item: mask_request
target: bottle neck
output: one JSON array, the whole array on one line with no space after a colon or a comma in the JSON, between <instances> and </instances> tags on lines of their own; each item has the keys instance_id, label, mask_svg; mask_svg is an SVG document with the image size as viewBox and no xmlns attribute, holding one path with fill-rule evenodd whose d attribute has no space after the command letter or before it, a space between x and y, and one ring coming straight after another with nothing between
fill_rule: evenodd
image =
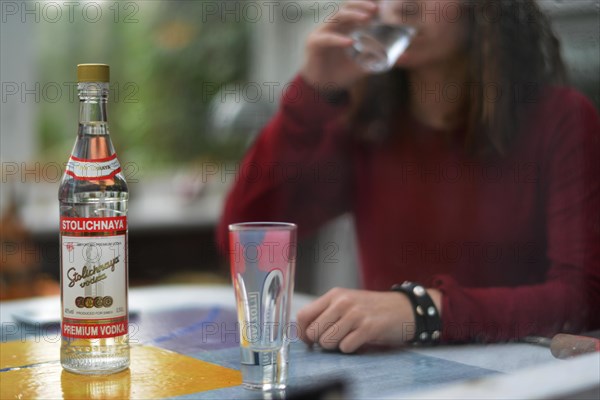
<instances>
[{"instance_id":1,"label":"bottle neck","mask_svg":"<svg viewBox=\"0 0 600 400\"><path fill-rule=\"evenodd\" d=\"M107 102L108 98L109 84L105 82L84 82L78 84L78 91L80 104L79 123L81 133L91 135L104 135L108 134L107 112Z\"/></svg>"}]
</instances>

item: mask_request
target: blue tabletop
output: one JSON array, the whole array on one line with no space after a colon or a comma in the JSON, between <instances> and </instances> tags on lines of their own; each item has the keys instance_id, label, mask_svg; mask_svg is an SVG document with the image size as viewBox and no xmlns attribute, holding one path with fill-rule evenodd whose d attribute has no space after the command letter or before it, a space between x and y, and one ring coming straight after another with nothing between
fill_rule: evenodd
<instances>
[{"instance_id":1,"label":"blue tabletop","mask_svg":"<svg viewBox=\"0 0 600 400\"><path fill-rule=\"evenodd\" d=\"M291 344L288 388L286 397L312 387L325 386L335 383L344 385L344 398L361 399L390 398L442 387L451 383L514 372L526 367L555 362L547 349L520 343L488 345L444 346L425 348L368 349L351 355L309 347L296 338ZM130 339L132 346L151 345L224 367L238 370L240 365L239 343L233 294L231 287L207 287L189 286L140 289L130 291L131 307L135 312L130 325ZM32 332L32 327L17 322L18 315L33 309L41 311L45 308L52 310L58 306L57 298L1 303L0 314L2 321L2 343L27 339L27 331ZM177 397L188 399L221 399L234 398L245 399L264 398L262 393L235 386L221 389L199 392ZM312 299L295 295L294 315L298 308ZM45 334L52 335L58 333L58 324L44 326Z\"/></svg>"}]
</instances>

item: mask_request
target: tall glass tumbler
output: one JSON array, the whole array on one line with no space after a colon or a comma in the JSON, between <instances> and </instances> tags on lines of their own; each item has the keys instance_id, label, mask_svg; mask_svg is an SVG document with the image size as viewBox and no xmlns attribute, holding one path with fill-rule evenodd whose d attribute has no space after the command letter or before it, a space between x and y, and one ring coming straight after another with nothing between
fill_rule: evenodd
<instances>
[{"instance_id":1,"label":"tall glass tumbler","mask_svg":"<svg viewBox=\"0 0 600 400\"><path fill-rule=\"evenodd\" d=\"M291 301L293 293L297 245L297 228L295 224L271 222L249 222L229 225L231 273L236 297L239 327L243 386L254 389L271 390L285 389L287 381Z\"/></svg>"}]
</instances>

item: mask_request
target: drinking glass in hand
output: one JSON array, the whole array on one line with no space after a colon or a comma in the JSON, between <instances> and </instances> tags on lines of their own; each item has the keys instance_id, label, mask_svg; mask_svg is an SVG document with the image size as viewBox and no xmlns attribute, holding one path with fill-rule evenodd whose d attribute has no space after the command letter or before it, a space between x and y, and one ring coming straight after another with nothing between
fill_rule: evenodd
<instances>
[{"instance_id":1,"label":"drinking glass in hand","mask_svg":"<svg viewBox=\"0 0 600 400\"><path fill-rule=\"evenodd\" d=\"M372 22L365 27L361 27L352 32L350 35L354 42L352 46L349 50L351 55L359 65L368 72L375 73L381 73L390 70L409 45L416 32L414 27L403 23L400 16L394 13L393 6L389 0L380 0L378 13Z\"/></svg>"}]
</instances>

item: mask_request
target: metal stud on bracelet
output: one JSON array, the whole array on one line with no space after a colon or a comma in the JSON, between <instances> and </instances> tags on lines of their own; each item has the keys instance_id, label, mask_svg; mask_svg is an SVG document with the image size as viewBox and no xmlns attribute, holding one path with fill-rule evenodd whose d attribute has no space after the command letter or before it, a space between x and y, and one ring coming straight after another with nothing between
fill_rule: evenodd
<instances>
[{"instance_id":1,"label":"metal stud on bracelet","mask_svg":"<svg viewBox=\"0 0 600 400\"><path fill-rule=\"evenodd\" d=\"M435 343L439 342L441 335L441 320L439 313L432 300L423 286L417 283L407 281L402 284L392 286L392 290L406 294L410 301L412 306L415 319L415 334L414 343Z\"/></svg>"}]
</instances>

